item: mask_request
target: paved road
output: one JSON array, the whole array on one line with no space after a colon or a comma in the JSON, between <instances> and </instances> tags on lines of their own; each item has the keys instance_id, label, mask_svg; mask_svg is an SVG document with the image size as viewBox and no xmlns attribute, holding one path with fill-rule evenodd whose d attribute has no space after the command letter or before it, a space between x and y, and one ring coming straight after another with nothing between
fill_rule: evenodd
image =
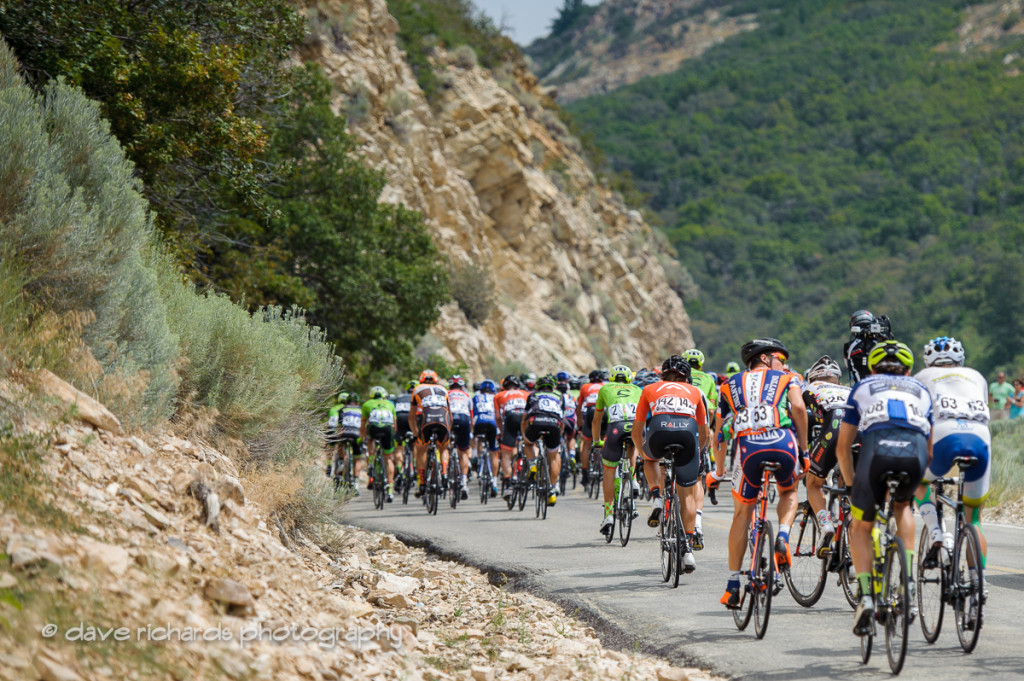
<instances>
[{"instance_id":1,"label":"paved road","mask_svg":"<svg viewBox=\"0 0 1024 681\"><path fill-rule=\"evenodd\" d=\"M858 640L850 631L852 612L832 578L820 602L810 610L798 606L785 590L775 599L766 639L757 642L751 625L746 632L738 632L729 613L718 602L726 580L725 542L731 517L731 499L705 510L706 550L697 553L698 568L673 590L661 581L658 544L644 522L646 507L634 526L634 536L624 549L617 540L609 546L597 531L601 508L578 489L559 501L545 521L535 520L531 501L524 512L508 511L498 498L484 507L473 497L453 511L443 502L437 516L427 516L422 505L411 497L408 507L396 502L377 513L367 493L348 505L344 514L348 523L390 533L490 571L507 574L514 588L526 588L590 619L608 645L631 651L636 645L681 664L698 666L731 678L767 680L852 678L869 679L890 676L884 648L876 649L868 666L860 665ZM916 622L912 626L907 660L901 679L960 680L979 673L988 681L1024 678L1024 645L1019 634L1024 620L1024 528L988 525L990 594L979 646L971 656L962 654L949 613L937 644L926 645Z\"/></svg>"}]
</instances>

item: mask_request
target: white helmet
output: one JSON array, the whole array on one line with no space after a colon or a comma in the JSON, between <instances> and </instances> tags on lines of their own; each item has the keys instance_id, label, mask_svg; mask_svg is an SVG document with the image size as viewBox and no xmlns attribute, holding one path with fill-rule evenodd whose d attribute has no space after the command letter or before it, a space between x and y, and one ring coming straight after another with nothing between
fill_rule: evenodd
<instances>
[{"instance_id":1,"label":"white helmet","mask_svg":"<svg viewBox=\"0 0 1024 681\"><path fill-rule=\"evenodd\" d=\"M837 379L841 379L842 375L842 371L839 365L826 354L814 362L805 372L805 378L809 381L813 381L831 377Z\"/></svg>"},{"instance_id":2,"label":"white helmet","mask_svg":"<svg viewBox=\"0 0 1024 681\"><path fill-rule=\"evenodd\" d=\"M926 366L963 366L965 358L965 352L960 342L951 337L937 337L927 342L924 346L923 359Z\"/></svg>"}]
</instances>

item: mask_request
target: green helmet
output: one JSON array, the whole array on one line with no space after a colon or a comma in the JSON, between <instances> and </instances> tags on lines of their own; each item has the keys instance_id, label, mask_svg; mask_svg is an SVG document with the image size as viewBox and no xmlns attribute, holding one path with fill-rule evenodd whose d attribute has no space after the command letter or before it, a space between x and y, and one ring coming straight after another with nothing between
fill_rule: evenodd
<instances>
[{"instance_id":1,"label":"green helmet","mask_svg":"<svg viewBox=\"0 0 1024 681\"><path fill-rule=\"evenodd\" d=\"M705 358L704 353L695 348L685 351L682 355L685 360L689 363L691 367L698 370L702 369Z\"/></svg>"},{"instance_id":2,"label":"green helmet","mask_svg":"<svg viewBox=\"0 0 1024 681\"><path fill-rule=\"evenodd\" d=\"M411 392L415 389L418 384L417 380L409 380L405 386L406 392Z\"/></svg>"},{"instance_id":3,"label":"green helmet","mask_svg":"<svg viewBox=\"0 0 1024 681\"><path fill-rule=\"evenodd\" d=\"M347 403L349 397L349 393L347 391L343 391L337 394L337 404L342 404Z\"/></svg>"},{"instance_id":4,"label":"green helmet","mask_svg":"<svg viewBox=\"0 0 1024 681\"><path fill-rule=\"evenodd\" d=\"M881 366L885 367L890 366L902 365L907 371L912 370L914 363L914 356L910 348L904 343L894 340L887 340L875 344L869 353L867 362L869 370L874 371L876 367Z\"/></svg>"},{"instance_id":5,"label":"green helmet","mask_svg":"<svg viewBox=\"0 0 1024 681\"><path fill-rule=\"evenodd\" d=\"M629 383L632 381L633 375L632 370L627 365L616 365L609 371L608 378L609 382Z\"/></svg>"},{"instance_id":6,"label":"green helmet","mask_svg":"<svg viewBox=\"0 0 1024 681\"><path fill-rule=\"evenodd\" d=\"M538 378L535 384L535 389L538 391L554 391L556 387L557 382L554 376L550 374L548 374Z\"/></svg>"},{"instance_id":7,"label":"green helmet","mask_svg":"<svg viewBox=\"0 0 1024 681\"><path fill-rule=\"evenodd\" d=\"M739 372L740 371L740 367L738 363L734 361L731 361L726 364L725 373L730 376Z\"/></svg>"},{"instance_id":8,"label":"green helmet","mask_svg":"<svg viewBox=\"0 0 1024 681\"><path fill-rule=\"evenodd\" d=\"M387 391L384 387L380 386L373 386L370 390L370 394L371 398L376 399L385 399L387 396Z\"/></svg>"},{"instance_id":9,"label":"green helmet","mask_svg":"<svg viewBox=\"0 0 1024 681\"><path fill-rule=\"evenodd\" d=\"M353 392L348 394L347 403L354 404L358 404L360 401L359 393Z\"/></svg>"}]
</instances>

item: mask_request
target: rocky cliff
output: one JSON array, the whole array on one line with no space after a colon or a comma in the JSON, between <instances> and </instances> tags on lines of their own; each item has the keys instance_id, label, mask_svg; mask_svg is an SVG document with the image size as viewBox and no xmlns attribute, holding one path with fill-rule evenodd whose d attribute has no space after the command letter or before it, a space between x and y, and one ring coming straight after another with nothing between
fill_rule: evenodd
<instances>
[{"instance_id":1,"label":"rocky cliff","mask_svg":"<svg viewBox=\"0 0 1024 681\"><path fill-rule=\"evenodd\" d=\"M554 112L541 106L539 82L519 64L507 64L499 75L479 67L463 48L450 54L439 48L432 57L442 87L434 102L427 101L394 37L399 27L383 0L319 0L307 3L314 35L299 57L321 63L337 90L336 108L344 110L370 164L385 171L390 181L382 200L402 203L423 213L439 247L455 270L475 265L488 271L495 290L496 306L485 322L471 323L457 303L448 304L432 333L441 354L467 363L473 372L492 370L502 362L519 361L537 370L568 368L582 371L611 361L650 366L667 352L692 347L688 316L667 277L672 276L677 290L685 286L686 273L665 271L676 266L637 211L628 210L619 197L598 182Z\"/></svg>"},{"instance_id":2,"label":"rocky cliff","mask_svg":"<svg viewBox=\"0 0 1024 681\"><path fill-rule=\"evenodd\" d=\"M705 0L609 0L575 22L564 33L535 41L525 51L533 58L545 84L557 86L557 101L564 103L614 90L649 76L674 72L684 60L698 57L710 48L739 33L757 28L756 14L732 15L722 3Z\"/></svg>"}]
</instances>

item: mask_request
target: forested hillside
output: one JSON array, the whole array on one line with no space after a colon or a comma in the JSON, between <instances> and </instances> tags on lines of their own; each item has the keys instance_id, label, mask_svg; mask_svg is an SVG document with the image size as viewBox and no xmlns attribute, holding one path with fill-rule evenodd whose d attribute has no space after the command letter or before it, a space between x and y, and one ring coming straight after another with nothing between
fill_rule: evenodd
<instances>
[{"instance_id":1,"label":"forested hillside","mask_svg":"<svg viewBox=\"0 0 1024 681\"><path fill-rule=\"evenodd\" d=\"M982 18L989 23L981 41L963 23L968 3L946 0L892 1L763 0L732 3L727 11L736 15L756 11L762 28L727 41L676 72L573 104L570 109L603 149L617 170L630 170L701 289L687 304L696 340L718 367L736 356L739 345L753 334L773 333L799 349L798 367L824 352L839 353L849 313L862 306L893 317L896 334L918 346L934 333L954 334L965 340L970 362L984 368L1022 365L1024 354L1024 86L1018 66L1024 48L1019 14L1010 3L971 13L975 33Z\"/></svg>"}]
</instances>

